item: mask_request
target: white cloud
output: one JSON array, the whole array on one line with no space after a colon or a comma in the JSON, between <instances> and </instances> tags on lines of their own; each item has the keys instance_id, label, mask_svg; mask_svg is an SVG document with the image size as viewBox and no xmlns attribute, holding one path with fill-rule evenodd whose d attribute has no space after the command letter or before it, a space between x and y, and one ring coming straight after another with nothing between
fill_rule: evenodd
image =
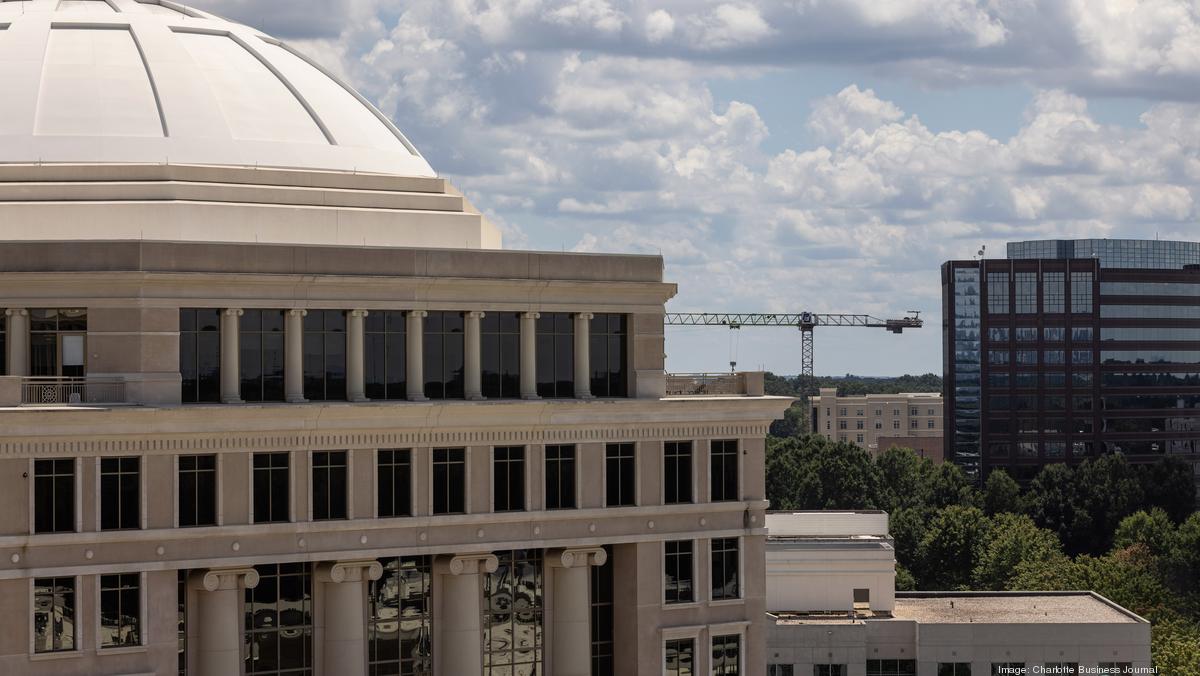
<instances>
[{"instance_id":1,"label":"white cloud","mask_svg":"<svg viewBox=\"0 0 1200 676\"><path fill-rule=\"evenodd\" d=\"M658 9L648 14L645 21L645 33L647 41L653 44L658 44L669 38L674 33L675 27L675 22L670 13L662 9Z\"/></svg>"}]
</instances>

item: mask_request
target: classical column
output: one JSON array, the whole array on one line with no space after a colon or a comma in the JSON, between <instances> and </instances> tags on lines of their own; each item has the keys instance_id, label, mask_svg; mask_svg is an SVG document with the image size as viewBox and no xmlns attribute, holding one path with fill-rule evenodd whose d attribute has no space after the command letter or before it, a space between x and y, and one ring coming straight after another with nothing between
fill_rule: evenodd
<instances>
[{"instance_id":1,"label":"classical column","mask_svg":"<svg viewBox=\"0 0 1200 676\"><path fill-rule=\"evenodd\" d=\"M536 312L527 312L521 314L520 331L520 391L522 399L538 399L537 388L536 337L536 321L541 315Z\"/></svg>"},{"instance_id":2,"label":"classical column","mask_svg":"<svg viewBox=\"0 0 1200 676\"><path fill-rule=\"evenodd\" d=\"M440 634L436 643L440 662L439 673L450 675L482 674L482 641L481 626L482 604L482 574L495 572L498 567L498 557L489 553L475 554L460 554L449 559L446 568L447 573L442 576L442 593L435 622L440 628Z\"/></svg>"},{"instance_id":3,"label":"classical column","mask_svg":"<svg viewBox=\"0 0 1200 676\"><path fill-rule=\"evenodd\" d=\"M221 312L220 335L220 394L222 403L231 404L243 403L240 394L240 358L239 319L245 312L241 309L227 309Z\"/></svg>"},{"instance_id":4,"label":"classical column","mask_svg":"<svg viewBox=\"0 0 1200 676\"><path fill-rule=\"evenodd\" d=\"M286 401L293 403L301 403L306 401L304 394L303 369L303 318L307 315L307 311L302 309L291 309L286 313L285 336L285 385Z\"/></svg>"},{"instance_id":5,"label":"classical column","mask_svg":"<svg viewBox=\"0 0 1200 676\"><path fill-rule=\"evenodd\" d=\"M194 661L197 676L228 676L242 673L243 661L242 652L244 619L243 614L244 590L254 588L259 583L259 574L252 568L230 568L226 569L211 569L194 574L191 579L193 588L198 590L196 617L199 627L195 635L189 630L189 636L195 638L197 645Z\"/></svg>"},{"instance_id":6,"label":"classical column","mask_svg":"<svg viewBox=\"0 0 1200 676\"><path fill-rule=\"evenodd\" d=\"M484 312L473 311L465 313L464 360L465 398L469 400L483 400L481 377L481 319L485 316Z\"/></svg>"},{"instance_id":7,"label":"classical column","mask_svg":"<svg viewBox=\"0 0 1200 676\"><path fill-rule=\"evenodd\" d=\"M589 338L590 322L594 315L590 313L583 312L574 314L574 397L581 399L592 399L592 394L590 390L590 342Z\"/></svg>"},{"instance_id":8,"label":"classical column","mask_svg":"<svg viewBox=\"0 0 1200 676\"><path fill-rule=\"evenodd\" d=\"M349 401L356 402L368 401L365 392L364 361L365 339L364 322L369 313L365 310L351 310L347 316L347 397Z\"/></svg>"},{"instance_id":9,"label":"classical column","mask_svg":"<svg viewBox=\"0 0 1200 676\"><path fill-rule=\"evenodd\" d=\"M407 399L411 401L426 401L428 397L424 395L423 353L424 319L428 313L423 310L412 310L407 313L407 323L406 332L407 352L406 356L407 368Z\"/></svg>"},{"instance_id":10,"label":"classical column","mask_svg":"<svg viewBox=\"0 0 1200 676\"><path fill-rule=\"evenodd\" d=\"M590 581L589 568L593 565L604 565L608 556L603 548L593 547L547 551L546 563L552 575L553 595L552 624L553 628L552 665L548 672L557 676L590 676L591 670L590 597Z\"/></svg>"},{"instance_id":11,"label":"classical column","mask_svg":"<svg viewBox=\"0 0 1200 676\"><path fill-rule=\"evenodd\" d=\"M7 366L7 376L27 376L29 372L30 359L29 350L29 312L25 309L7 309L5 313L7 318L6 334L8 343Z\"/></svg>"},{"instance_id":12,"label":"classical column","mask_svg":"<svg viewBox=\"0 0 1200 676\"><path fill-rule=\"evenodd\" d=\"M366 598L368 581L377 580L382 576L383 566L374 559L322 563L316 570L316 580L324 584L324 673L342 676L367 676Z\"/></svg>"}]
</instances>

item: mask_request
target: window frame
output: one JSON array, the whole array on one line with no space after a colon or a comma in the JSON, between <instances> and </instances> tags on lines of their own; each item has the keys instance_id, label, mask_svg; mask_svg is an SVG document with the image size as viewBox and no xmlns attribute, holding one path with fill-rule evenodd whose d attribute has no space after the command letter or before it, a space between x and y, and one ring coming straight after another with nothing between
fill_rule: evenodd
<instances>
[{"instance_id":1,"label":"window frame","mask_svg":"<svg viewBox=\"0 0 1200 676\"><path fill-rule=\"evenodd\" d=\"M173 455L174 493L174 505L173 528L194 528L224 526L223 501L223 495L221 478L223 463L223 453L186 453ZM188 526L181 526L181 478L180 461L181 457L201 457L212 455L215 459L214 491L215 495L215 524L200 524Z\"/></svg>"},{"instance_id":2,"label":"window frame","mask_svg":"<svg viewBox=\"0 0 1200 676\"><path fill-rule=\"evenodd\" d=\"M662 505L677 505L696 504L697 488L696 445L693 440L670 440L662 442ZM688 473L687 481L683 481L676 475L674 483L677 498L673 500L668 499L669 478L668 449L669 444L681 448L686 448L686 454L676 452L671 457L676 459L674 468L678 471L682 457L686 455L686 465ZM679 499L679 491L686 486L687 494L686 499Z\"/></svg>"},{"instance_id":3,"label":"window frame","mask_svg":"<svg viewBox=\"0 0 1200 676\"><path fill-rule=\"evenodd\" d=\"M685 538L677 540L663 540L660 545L661 579L662 593L660 599L660 605L665 609L698 606L701 602L696 583L698 569L697 560L698 540ZM672 554L667 551L668 545L686 543L690 544L690 574L688 580L691 592L691 599L682 601L669 601L668 596L668 585L667 556L673 556L680 557L684 555L677 553Z\"/></svg>"},{"instance_id":4,"label":"window frame","mask_svg":"<svg viewBox=\"0 0 1200 676\"><path fill-rule=\"evenodd\" d=\"M545 511L561 511L579 509L581 504L579 489L582 482L579 448L578 444L543 444L542 449L542 473L543 483L542 506ZM570 473L572 485L572 505L568 507L560 506L550 507L548 498L551 493L549 489L550 474L548 470L550 461L546 450L552 447L557 448L570 448L572 469ZM561 480L556 494L561 495ZM561 477L563 472L558 472L557 476ZM563 462L560 458L555 462Z\"/></svg>"},{"instance_id":5,"label":"window frame","mask_svg":"<svg viewBox=\"0 0 1200 676\"><path fill-rule=\"evenodd\" d=\"M87 623L80 621L80 598L82 579L81 575L46 576L41 578L34 576L28 578L28 653L30 660L37 661L59 659L75 658L83 655L84 629ZM73 580L73 609L75 634L74 647L68 650L56 650L40 652L36 651L36 583L38 579L62 579L69 578Z\"/></svg>"},{"instance_id":6,"label":"window frame","mask_svg":"<svg viewBox=\"0 0 1200 676\"><path fill-rule=\"evenodd\" d=\"M429 467L428 478L429 496L427 508L429 516L447 516L471 514L471 447L465 446L463 447L436 447L428 449ZM460 449L463 453L463 512L436 512L436 485L435 476L436 460L436 451L456 451Z\"/></svg>"},{"instance_id":7,"label":"window frame","mask_svg":"<svg viewBox=\"0 0 1200 676\"><path fill-rule=\"evenodd\" d=\"M632 441L623 442L605 442L604 447L604 454L602 468L602 507L610 508L636 507L641 506L640 475L638 471L638 465L640 457L640 443ZM632 447L633 479L632 477L633 489L632 504L609 504L608 497L608 483L609 479L608 464L608 452L610 446L623 446L628 445Z\"/></svg>"},{"instance_id":8,"label":"window frame","mask_svg":"<svg viewBox=\"0 0 1200 676\"><path fill-rule=\"evenodd\" d=\"M35 480L28 483L28 534L33 535L44 535L58 533L83 533L82 485L82 457L67 458L55 456L46 458L29 458L28 463L28 476ZM71 460L73 468L73 494L72 498L74 510L73 519L73 531L48 531L40 534L36 529L36 499L37 495L36 486L36 464L37 460Z\"/></svg>"},{"instance_id":9,"label":"window frame","mask_svg":"<svg viewBox=\"0 0 1200 676\"><path fill-rule=\"evenodd\" d=\"M94 652L99 655L110 655L146 652L150 649L147 639L148 622L146 617L148 608L147 576L145 571L100 573L94 576L94 626L96 639L94 648ZM102 619L102 578L109 575L130 575L135 573L138 577L139 614L138 619L138 644L126 646L102 647L101 638L103 626Z\"/></svg>"},{"instance_id":10,"label":"window frame","mask_svg":"<svg viewBox=\"0 0 1200 676\"><path fill-rule=\"evenodd\" d=\"M712 606L735 605L745 602L745 579L744 575L745 565L745 548L743 539L740 535L722 538L711 538L707 539L708 547L708 605ZM713 565L713 544L718 540L732 540L736 543L737 551L736 563L737 569L736 574L737 596L717 598L714 593L715 589L714 581L715 569Z\"/></svg>"},{"instance_id":11,"label":"window frame","mask_svg":"<svg viewBox=\"0 0 1200 676\"><path fill-rule=\"evenodd\" d=\"M529 462L531 457L530 446L526 445L514 445L510 446L490 446L489 451L489 507L491 513L517 513L530 511L531 492L530 479L531 475ZM522 476L520 482L522 492L520 508L497 509L497 502L498 496L496 490L497 451L502 449L510 450L521 449L521 457L519 461ZM511 465L517 462L510 459L505 461L511 471ZM510 503L512 497L508 496Z\"/></svg>"},{"instance_id":12,"label":"window frame","mask_svg":"<svg viewBox=\"0 0 1200 676\"><path fill-rule=\"evenodd\" d=\"M374 449L372 471L372 493L373 499L372 512L375 518L411 518L417 514L415 498L417 494L416 488L417 474L415 470L416 464L416 451L411 448L387 448L385 449ZM385 517L380 514L381 497L379 489L380 465L380 456L381 452L406 452L408 456L408 514L392 514Z\"/></svg>"},{"instance_id":13,"label":"window frame","mask_svg":"<svg viewBox=\"0 0 1200 676\"><path fill-rule=\"evenodd\" d=\"M348 450L328 450L308 451L308 521L312 522L341 521L347 521L354 519L353 508L354 501L353 486L353 453ZM314 462L315 455L319 453L333 454L340 453L345 455L345 483L344 488L345 500L344 511L346 516L340 517L327 516L318 520L315 515L316 496L316 482L315 477L317 468ZM336 466L330 465L330 469Z\"/></svg>"},{"instance_id":14,"label":"window frame","mask_svg":"<svg viewBox=\"0 0 1200 676\"><path fill-rule=\"evenodd\" d=\"M96 521L95 528L96 532L112 532L145 530L147 526L147 494L145 476L145 456L140 456L118 455L120 456L99 456L95 458L95 499L96 507L95 511ZM139 524L135 527L126 527L103 529L103 482L102 465L104 460L121 460L134 457L138 463L138 498L139 502L137 520Z\"/></svg>"},{"instance_id":15,"label":"window frame","mask_svg":"<svg viewBox=\"0 0 1200 676\"><path fill-rule=\"evenodd\" d=\"M250 499L249 506L249 525L262 525L276 523L295 523L295 462L294 451L260 451L247 454L250 480L248 490ZM286 453L288 457L288 514L286 520L258 521L255 513L254 464L254 457L261 454L268 455L278 453Z\"/></svg>"}]
</instances>

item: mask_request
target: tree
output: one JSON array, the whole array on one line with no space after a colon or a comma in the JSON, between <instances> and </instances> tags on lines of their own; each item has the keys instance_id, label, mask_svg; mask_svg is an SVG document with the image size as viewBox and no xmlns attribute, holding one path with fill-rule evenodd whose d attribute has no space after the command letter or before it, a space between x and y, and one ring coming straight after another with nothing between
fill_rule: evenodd
<instances>
[{"instance_id":1,"label":"tree","mask_svg":"<svg viewBox=\"0 0 1200 676\"><path fill-rule=\"evenodd\" d=\"M1056 533L1068 553L1088 551L1092 544L1093 521L1077 490L1074 470L1063 464L1053 464L1046 466L1037 474L1027 490L1024 502L1026 512L1039 527L1046 528Z\"/></svg>"},{"instance_id":2,"label":"tree","mask_svg":"<svg viewBox=\"0 0 1200 676\"><path fill-rule=\"evenodd\" d=\"M913 591L917 590L916 580L910 571L901 565L896 565L895 588L896 591Z\"/></svg>"},{"instance_id":3,"label":"tree","mask_svg":"<svg viewBox=\"0 0 1200 676\"><path fill-rule=\"evenodd\" d=\"M1175 523L1183 522L1194 510L1196 505L1196 485L1191 464L1176 457L1168 456L1160 462L1139 467L1141 482L1147 505L1161 507Z\"/></svg>"},{"instance_id":4,"label":"tree","mask_svg":"<svg viewBox=\"0 0 1200 676\"><path fill-rule=\"evenodd\" d=\"M1158 572L1156 561L1144 545L1135 545L1128 548L1115 551L1102 557L1081 554L1073 561L1065 556L1036 561L1027 561L1019 565L1008 583L1009 590L1053 591L1092 590L1141 615L1146 615L1169 607L1173 594L1164 584Z\"/></svg>"},{"instance_id":5,"label":"tree","mask_svg":"<svg viewBox=\"0 0 1200 676\"><path fill-rule=\"evenodd\" d=\"M1168 515L1163 509L1156 507L1149 512L1139 511L1121 520L1116 529L1113 539L1115 548L1124 548L1137 544L1144 544L1155 557L1169 557L1175 552L1177 539L1176 528Z\"/></svg>"},{"instance_id":6,"label":"tree","mask_svg":"<svg viewBox=\"0 0 1200 676\"><path fill-rule=\"evenodd\" d=\"M879 484L878 473L865 449L843 442L834 443L818 435L809 435L803 438L771 439L768 444L767 479L768 498L777 509L874 509Z\"/></svg>"},{"instance_id":7,"label":"tree","mask_svg":"<svg viewBox=\"0 0 1200 676\"><path fill-rule=\"evenodd\" d=\"M985 483L982 498L985 512L990 516L1005 513L1016 513L1020 511L1020 486L1008 473L1000 469L996 469L990 473Z\"/></svg>"},{"instance_id":8,"label":"tree","mask_svg":"<svg viewBox=\"0 0 1200 676\"><path fill-rule=\"evenodd\" d=\"M784 417L771 423L769 435L775 437L802 437L809 433L808 420L803 402L796 402L785 411Z\"/></svg>"},{"instance_id":9,"label":"tree","mask_svg":"<svg viewBox=\"0 0 1200 676\"><path fill-rule=\"evenodd\" d=\"M1039 528L1028 516L1003 512L992 519L989 539L979 556L979 560L973 572L974 589L1005 590L1020 565L1060 561L1063 556L1062 548L1057 536L1051 531Z\"/></svg>"},{"instance_id":10,"label":"tree","mask_svg":"<svg viewBox=\"0 0 1200 676\"><path fill-rule=\"evenodd\" d=\"M1178 616L1164 614L1154 618L1152 629L1152 647L1153 663L1164 676L1200 676L1200 625Z\"/></svg>"},{"instance_id":11,"label":"tree","mask_svg":"<svg viewBox=\"0 0 1200 676\"><path fill-rule=\"evenodd\" d=\"M930 486L929 479L933 472L933 463L928 459L919 457L912 449L892 447L875 458L875 464L879 471L880 481L880 493L876 502L880 508L892 513L902 508L921 506L927 504Z\"/></svg>"},{"instance_id":12,"label":"tree","mask_svg":"<svg viewBox=\"0 0 1200 676\"><path fill-rule=\"evenodd\" d=\"M969 588L972 574L988 537L990 522L979 508L951 505L938 512L918 546L916 558L917 568L915 572L922 588L951 590Z\"/></svg>"},{"instance_id":13,"label":"tree","mask_svg":"<svg viewBox=\"0 0 1200 676\"><path fill-rule=\"evenodd\" d=\"M932 511L923 506L900 509L889 514L889 531L892 536L898 562L911 571L916 564L918 548L925 535L932 517Z\"/></svg>"},{"instance_id":14,"label":"tree","mask_svg":"<svg viewBox=\"0 0 1200 676\"><path fill-rule=\"evenodd\" d=\"M931 507L940 508L955 505L976 505L978 501L978 494L972 482L966 476L958 465L950 462L945 462L934 466L929 482L928 503Z\"/></svg>"},{"instance_id":15,"label":"tree","mask_svg":"<svg viewBox=\"0 0 1200 676\"><path fill-rule=\"evenodd\" d=\"M1111 547L1113 533L1121 519L1139 509L1144 503L1145 497L1139 468L1129 464L1124 455L1118 452L1084 460L1075 470L1075 495L1091 519L1091 529L1076 535L1074 551L1105 552Z\"/></svg>"}]
</instances>

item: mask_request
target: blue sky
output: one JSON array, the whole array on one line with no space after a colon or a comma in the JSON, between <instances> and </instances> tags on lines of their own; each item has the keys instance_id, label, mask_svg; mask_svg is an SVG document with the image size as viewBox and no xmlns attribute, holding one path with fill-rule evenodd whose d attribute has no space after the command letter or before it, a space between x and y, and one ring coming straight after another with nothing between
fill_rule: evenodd
<instances>
[{"instance_id":1,"label":"blue sky","mask_svg":"<svg viewBox=\"0 0 1200 676\"><path fill-rule=\"evenodd\" d=\"M261 28L296 45L352 82L394 120L438 170L466 192L503 229L510 248L661 253L680 292L668 308L677 311L819 311L892 315L919 308L930 321L924 329L898 336L879 331L829 329L816 333L818 374L892 374L941 371L939 264L986 247L991 255L1003 255L1004 241L1048 237L1197 237L1200 189L1200 0L315 0L194 0L194 5ZM734 356L741 366L794 374L799 368L799 338L787 329L668 329L668 368L677 371L723 370Z\"/></svg>"}]
</instances>

